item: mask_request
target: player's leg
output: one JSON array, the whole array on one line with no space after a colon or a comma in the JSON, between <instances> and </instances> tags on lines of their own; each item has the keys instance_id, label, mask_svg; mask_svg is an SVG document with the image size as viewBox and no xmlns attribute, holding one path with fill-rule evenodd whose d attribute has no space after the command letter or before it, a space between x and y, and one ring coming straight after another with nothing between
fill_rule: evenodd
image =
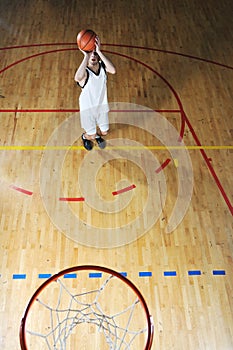
<instances>
[{"instance_id":1,"label":"player's leg","mask_svg":"<svg viewBox=\"0 0 233 350\"><path fill-rule=\"evenodd\" d=\"M105 148L106 146L106 142L102 137L102 136L106 136L108 133L109 128L109 124L108 113L103 113L99 115L97 121L99 128L99 130L96 136L96 141L99 147L101 148Z\"/></svg>"},{"instance_id":2,"label":"player's leg","mask_svg":"<svg viewBox=\"0 0 233 350\"><path fill-rule=\"evenodd\" d=\"M95 140L96 134L96 123L94 118L84 114L85 113L80 113L80 119L82 128L86 131L82 134L82 139L84 147L89 151L93 148L93 141Z\"/></svg>"}]
</instances>

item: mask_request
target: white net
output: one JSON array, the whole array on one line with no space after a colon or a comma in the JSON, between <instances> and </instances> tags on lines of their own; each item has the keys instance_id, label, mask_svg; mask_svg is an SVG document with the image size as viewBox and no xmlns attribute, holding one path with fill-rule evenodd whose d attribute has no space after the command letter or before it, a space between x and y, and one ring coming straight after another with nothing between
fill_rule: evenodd
<instances>
[{"instance_id":1,"label":"white net","mask_svg":"<svg viewBox=\"0 0 233 350\"><path fill-rule=\"evenodd\" d=\"M79 272L77 278L68 278L64 276L59 278L51 283L40 293L34 302L27 317L26 326L26 336L28 349L50 349L54 350L95 349L145 349L145 345L148 337L148 323L145 311L136 293L125 283L117 277L105 273L101 273L101 277L95 278L86 278L86 272Z\"/></svg>"}]
</instances>

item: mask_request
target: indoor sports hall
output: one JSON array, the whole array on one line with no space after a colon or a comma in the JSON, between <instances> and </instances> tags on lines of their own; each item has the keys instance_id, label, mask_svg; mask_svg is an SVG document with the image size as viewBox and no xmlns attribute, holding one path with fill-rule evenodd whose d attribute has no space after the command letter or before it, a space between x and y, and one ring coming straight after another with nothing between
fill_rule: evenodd
<instances>
[{"instance_id":1,"label":"indoor sports hall","mask_svg":"<svg viewBox=\"0 0 233 350\"><path fill-rule=\"evenodd\" d=\"M0 0L0 211L0 350L72 350L76 349L155 350L233 350L233 70L233 2L229 0L156 0L115 1L43 0ZM82 140L83 129L80 124L79 96L81 91L73 76L84 58L77 44L78 32L91 28L99 37L101 51L115 64L116 74L107 74L107 86L110 128L105 140L107 146L101 150L96 143L91 151L85 150Z\"/></svg>"}]
</instances>

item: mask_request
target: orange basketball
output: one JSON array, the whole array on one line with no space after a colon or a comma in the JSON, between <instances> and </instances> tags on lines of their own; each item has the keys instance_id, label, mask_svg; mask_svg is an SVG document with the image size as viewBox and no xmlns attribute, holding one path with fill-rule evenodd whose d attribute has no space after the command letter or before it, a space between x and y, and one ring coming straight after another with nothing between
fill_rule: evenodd
<instances>
[{"instance_id":1,"label":"orange basketball","mask_svg":"<svg viewBox=\"0 0 233 350\"><path fill-rule=\"evenodd\" d=\"M91 51L95 50L95 43L96 33L93 31L89 29L85 29L85 30L80 31L77 36L77 44L80 49L86 51Z\"/></svg>"}]
</instances>

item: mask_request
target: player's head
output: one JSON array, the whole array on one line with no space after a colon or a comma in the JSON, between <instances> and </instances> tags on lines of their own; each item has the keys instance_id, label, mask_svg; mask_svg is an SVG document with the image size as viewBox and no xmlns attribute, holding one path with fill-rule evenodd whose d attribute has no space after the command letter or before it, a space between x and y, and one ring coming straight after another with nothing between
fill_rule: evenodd
<instances>
[{"instance_id":1,"label":"player's head","mask_svg":"<svg viewBox=\"0 0 233 350\"><path fill-rule=\"evenodd\" d=\"M93 65L97 64L99 62L100 58L99 56L95 50L94 50L90 52L89 53L89 63Z\"/></svg>"}]
</instances>

